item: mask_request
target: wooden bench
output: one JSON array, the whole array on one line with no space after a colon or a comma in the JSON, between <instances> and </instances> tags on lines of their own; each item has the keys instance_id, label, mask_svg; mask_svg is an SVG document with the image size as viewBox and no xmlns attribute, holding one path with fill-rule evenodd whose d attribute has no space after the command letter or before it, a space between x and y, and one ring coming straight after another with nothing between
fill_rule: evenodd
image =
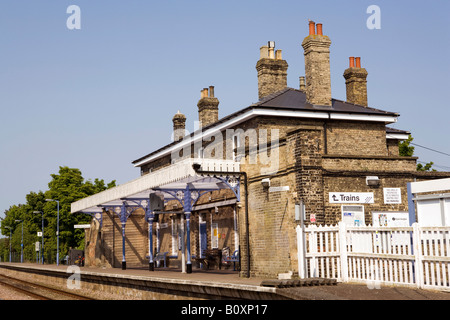
<instances>
[{"instance_id":1,"label":"wooden bench","mask_svg":"<svg viewBox=\"0 0 450 320\"><path fill-rule=\"evenodd\" d=\"M196 257L192 259L194 260L203 266L204 268L209 269L209 262L207 257L197 258Z\"/></svg>"},{"instance_id":2,"label":"wooden bench","mask_svg":"<svg viewBox=\"0 0 450 320\"><path fill-rule=\"evenodd\" d=\"M167 256L168 252L160 252L155 255L153 259L154 261L155 262L164 261L164 267L168 266L167 265L166 260L167 262ZM149 259L149 257L147 254L146 258Z\"/></svg>"},{"instance_id":3,"label":"wooden bench","mask_svg":"<svg viewBox=\"0 0 450 320\"><path fill-rule=\"evenodd\" d=\"M194 260L201 264L203 268L208 269L213 265L217 265L219 270L221 267L222 258L221 251L217 249L209 249L204 251L203 256L204 257L194 258Z\"/></svg>"}]
</instances>

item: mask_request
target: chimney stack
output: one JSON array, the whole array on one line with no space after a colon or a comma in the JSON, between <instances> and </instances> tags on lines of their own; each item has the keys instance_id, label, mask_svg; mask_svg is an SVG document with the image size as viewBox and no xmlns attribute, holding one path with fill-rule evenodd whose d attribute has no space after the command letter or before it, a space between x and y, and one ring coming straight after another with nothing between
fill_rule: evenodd
<instances>
[{"instance_id":1,"label":"chimney stack","mask_svg":"<svg viewBox=\"0 0 450 320\"><path fill-rule=\"evenodd\" d=\"M368 73L365 68L361 68L361 57L349 57L349 68L345 70L343 75L345 79L346 87L346 96L348 102L367 107L368 106L367 89L367 80L366 80Z\"/></svg>"},{"instance_id":2,"label":"chimney stack","mask_svg":"<svg viewBox=\"0 0 450 320\"><path fill-rule=\"evenodd\" d=\"M305 92L306 88L305 76L300 76L299 79L300 85L299 89L300 87L300 91Z\"/></svg>"},{"instance_id":3,"label":"chimney stack","mask_svg":"<svg viewBox=\"0 0 450 320\"><path fill-rule=\"evenodd\" d=\"M178 141L182 139L185 135L185 128L186 116L178 111L174 116L172 120L173 122L173 141Z\"/></svg>"},{"instance_id":4,"label":"chimney stack","mask_svg":"<svg viewBox=\"0 0 450 320\"><path fill-rule=\"evenodd\" d=\"M282 51L277 49L274 53L275 47L275 42L269 41L267 46L262 46L260 49L260 58L256 64L256 68L258 76L258 94L259 100L263 99L264 97L287 87L287 71L288 65L286 61L282 59Z\"/></svg>"},{"instance_id":5,"label":"chimney stack","mask_svg":"<svg viewBox=\"0 0 450 320\"><path fill-rule=\"evenodd\" d=\"M330 51L329 49L331 42L328 36L323 35L322 24L317 24L317 33L314 26L316 26L314 21L309 21L309 35L303 40L302 45L304 50L305 62L306 92L306 98L308 103L315 105L320 105L331 106L332 102L331 91L330 58Z\"/></svg>"},{"instance_id":6,"label":"chimney stack","mask_svg":"<svg viewBox=\"0 0 450 320\"><path fill-rule=\"evenodd\" d=\"M209 86L209 90L205 88L201 90L201 97L197 104L198 108L200 127L205 127L209 125L218 121L218 110L219 100L214 97L214 86Z\"/></svg>"}]
</instances>

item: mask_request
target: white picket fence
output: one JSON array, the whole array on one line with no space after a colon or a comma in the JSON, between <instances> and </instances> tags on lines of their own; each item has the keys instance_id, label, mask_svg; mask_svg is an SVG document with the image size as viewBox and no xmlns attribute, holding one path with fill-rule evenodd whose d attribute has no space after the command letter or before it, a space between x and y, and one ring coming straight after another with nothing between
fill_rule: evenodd
<instances>
[{"instance_id":1,"label":"white picket fence","mask_svg":"<svg viewBox=\"0 0 450 320\"><path fill-rule=\"evenodd\" d=\"M297 226L297 237L299 269L300 278L314 277L331 278L344 282L361 282L373 286L384 284L392 284L450 291L450 227L422 227L416 223L409 227L348 227L342 221L336 226L318 226L312 225L302 228Z\"/></svg>"}]
</instances>

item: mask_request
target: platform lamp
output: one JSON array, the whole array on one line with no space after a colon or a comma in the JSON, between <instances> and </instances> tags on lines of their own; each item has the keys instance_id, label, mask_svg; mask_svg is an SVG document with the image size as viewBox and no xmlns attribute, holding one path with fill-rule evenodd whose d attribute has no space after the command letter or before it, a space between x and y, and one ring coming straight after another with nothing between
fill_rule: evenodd
<instances>
[{"instance_id":1,"label":"platform lamp","mask_svg":"<svg viewBox=\"0 0 450 320\"><path fill-rule=\"evenodd\" d=\"M58 200L50 199L46 199L46 201L53 201L57 203L57 249L56 256L57 266L59 266L59 202Z\"/></svg>"},{"instance_id":2,"label":"platform lamp","mask_svg":"<svg viewBox=\"0 0 450 320\"><path fill-rule=\"evenodd\" d=\"M11 264L11 244L12 232L12 228L9 226L5 226L5 228L9 229L10 233L9 242L9 261Z\"/></svg>"},{"instance_id":3,"label":"platform lamp","mask_svg":"<svg viewBox=\"0 0 450 320\"><path fill-rule=\"evenodd\" d=\"M43 211L33 211L33 213L41 213L42 215L42 234L41 255L41 262L43 265L44 261L44 254L43 256L44 250L44 215Z\"/></svg>"},{"instance_id":4,"label":"platform lamp","mask_svg":"<svg viewBox=\"0 0 450 320\"><path fill-rule=\"evenodd\" d=\"M15 222L21 222L22 224L22 228L21 232L22 230L21 245L21 263L23 263L23 220L15 220Z\"/></svg>"}]
</instances>

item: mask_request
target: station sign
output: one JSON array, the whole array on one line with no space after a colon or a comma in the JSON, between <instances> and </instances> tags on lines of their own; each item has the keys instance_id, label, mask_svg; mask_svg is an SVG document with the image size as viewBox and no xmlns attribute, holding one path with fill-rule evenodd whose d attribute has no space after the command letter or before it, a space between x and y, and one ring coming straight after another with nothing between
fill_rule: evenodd
<instances>
[{"instance_id":1,"label":"station sign","mask_svg":"<svg viewBox=\"0 0 450 320\"><path fill-rule=\"evenodd\" d=\"M374 193L372 192L359 193L353 192L330 192L329 195L329 203L334 203L338 204L345 203L349 204L354 203L363 203L370 204L374 203Z\"/></svg>"},{"instance_id":2,"label":"station sign","mask_svg":"<svg viewBox=\"0 0 450 320\"><path fill-rule=\"evenodd\" d=\"M74 228L77 229L85 229L90 228L90 224L81 224L79 225L74 225Z\"/></svg>"},{"instance_id":3,"label":"station sign","mask_svg":"<svg viewBox=\"0 0 450 320\"><path fill-rule=\"evenodd\" d=\"M289 186L281 186L277 187L269 187L269 192L274 192L289 191Z\"/></svg>"}]
</instances>

